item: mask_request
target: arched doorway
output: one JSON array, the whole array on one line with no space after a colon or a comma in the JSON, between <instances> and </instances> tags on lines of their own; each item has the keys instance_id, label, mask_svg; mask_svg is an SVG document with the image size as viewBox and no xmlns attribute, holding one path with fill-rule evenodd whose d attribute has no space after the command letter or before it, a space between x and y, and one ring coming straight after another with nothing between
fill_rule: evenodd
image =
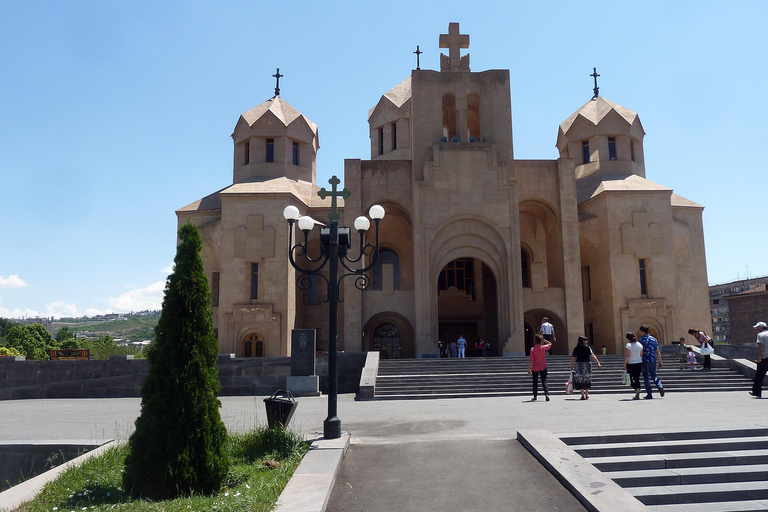
<instances>
[{"instance_id":1,"label":"arched doorway","mask_svg":"<svg viewBox=\"0 0 768 512\"><path fill-rule=\"evenodd\" d=\"M533 344L533 335L539 333L543 318L547 318L554 328L555 340L552 344L551 353L561 355L566 354L570 354L568 337L565 323L561 319L558 315L551 311L546 309L532 309L524 313L524 320L526 332L526 353L529 353L528 338L528 331L529 325L532 330L531 339L531 347Z\"/></svg>"},{"instance_id":2,"label":"arched doorway","mask_svg":"<svg viewBox=\"0 0 768 512\"><path fill-rule=\"evenodd\" d=\"M539 329L534 329L530 322L526 321L524 324L524 330L525 352L526 356L530 355L530 351L534 344L534 336Z\"/></svg>"},{"instance_id":3,"label":"arched doorway","mask_svg":"<svg viewBox=\"0 0 768 512\"><path fill-rule=\"evenodd\" d=\"M242 342L242 357L248 358L255 357L265 357L265 352L266 344L263 336L257 333L247 333Z\"/></svg>"},{"instance_id":4,"label":"arched doorway","mask_svg":"<svg viewBox=\"0 0 768 512\"><path fill-rule=\"evenodd\" d=\"M491 343L491 355L498 355L500 351L498 331L498 303L496 279L490 268L478 258L457 258L446 264L440 272L437 283L438 305L438 336L444 345L457 340L461 334L467 340L469 347L474 347L478 338ZM466 354L473 354L474 350L469 349Z\"/></svg>"},{"instance_id":5,"label":"arched doorway","mask_svg":"<svg viewBox=\"0 0 768 512\"><path fill-rule=\"evenodd\" d=\"M367 321L363 333L365 350L379 351L381 359L394 358L411 358L415 356L415 352L413 328L407 319L398 313L387 311L375 315Z\"/></svg>"}]
</instances>

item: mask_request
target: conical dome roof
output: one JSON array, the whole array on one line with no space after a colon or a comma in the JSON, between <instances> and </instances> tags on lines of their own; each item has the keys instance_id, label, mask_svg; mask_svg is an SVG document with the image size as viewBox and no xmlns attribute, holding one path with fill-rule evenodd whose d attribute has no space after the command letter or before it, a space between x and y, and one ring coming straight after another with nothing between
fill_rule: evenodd
<instances>
[{"instance_id":1,"label":"conical dome roof","mask_svg":"<svg viewBox=\"0 0 768 512\"><path fill-rule=\"evenodd\" d=\"M268 112L270 112L287 127L298 119L303 120L316 136L317 134L317 125L306 117L293 107L280 96L276 96L268 100L242 114L241 118L251 127Z\"/></svg>"},{"instance_id":2,"label":"conical dome roof","mask_svg":"<svg viewBox=\"0 0 768 512\"><path fill-rule=\"evenodd\" d=\"M598 97L590 100L560 124L560 130L565 135L571 127L580 116L597 126L612 110L617 113L631 125L635 123L638 119L638 114L599 95Z\"/></svg>"},{"instance_id":3,"label":"conical dome roof","mask_svg":"<svg viewBox=\"0 0 768 512\"><path fill-rule=\"evenodd\" d=\"M645 134L637 113L605 98L600 96L591 99L560 124L558 134L556 146L562 150L569 140L573 141L599 133L628 134L638 140L642 140ZM609 119L610 121L602 123Z\"/></svg>"}]
</instances>

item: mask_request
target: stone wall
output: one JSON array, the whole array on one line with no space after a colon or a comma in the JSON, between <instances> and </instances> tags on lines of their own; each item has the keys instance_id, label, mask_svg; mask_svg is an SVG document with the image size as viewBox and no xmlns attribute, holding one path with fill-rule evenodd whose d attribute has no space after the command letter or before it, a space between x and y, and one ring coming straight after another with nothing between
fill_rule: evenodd
<instances>
[{"instance_id":1,"label":"stone wall","mask_svg":"<svg viewBox=\"0 0 768 512\"><path fill-rule=\"evenodd\" d=\"M751 344L756 342L757 331L753 327L757 322L761 321L768 322L768 293L764 292L746 293L728 297L728 303L730 323L730 337L732 344L736 345L748 343Z\"/></svg>"},{"instance_id":2,"label":"stone wall","mask_svg":"<svg viewBox=\"0 0 768 512\"><path fill-rule=\"evenodd\" d=\"M17 361L13 358L0 358L0 400L47 398L116 398L141 396L141 387L148 373L149 365L146 360L130 360L122 359L79 361ZM290 375L290 357L262 358L238 358L220 357L218 365L222 396L268 395L279 389L285 389L286 377ZM366 354L362 352L340 352L338 356L339 393L357 393L360 377L365 361ZM326 394L328 389L328 354L317 356L317 373L320 377L320 390Z\"/></svg>"}]
</instances>

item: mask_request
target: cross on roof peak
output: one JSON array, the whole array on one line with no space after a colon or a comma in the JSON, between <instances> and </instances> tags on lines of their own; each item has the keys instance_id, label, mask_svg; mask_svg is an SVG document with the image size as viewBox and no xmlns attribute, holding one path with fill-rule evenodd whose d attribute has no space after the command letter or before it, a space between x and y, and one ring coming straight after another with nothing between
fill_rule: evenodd
<instances>
[{"instance_id":1,"label":"cross on roof peak","mask_svg":"<svg viewBox=\"0 0 768 512\"><path fill-rule=\"evenodd\" d=\"M601 76L602 75L596 73L596 68L593 67L593 73L589 75L594 78L594 85L593 92L594 94L592 99L597 99L599 92L599 88L597 82L597 77Z\"/></svg>"},{"instance_id":2,"label":"cross on roof peak","mask_svg":"<svg viewBox=\"0 0 768 512\"><path fill-rule=\"evenodd\" d=\"M285 75L280 74L279 69L278 67L276 73L277 74L271 75L276 78L275 97L279 96L280 94L279 81L280 78L284 76Z\"/></svg>"},{"instance_id":3,"label":"cross on roof peak","mask_svg":"<svg viewBox=\"0 0 768 512\"><path fill-rule=\"evenodd\" d=\"M460 33L458 22L449 23L449 29L448 34L441 34L439 38L439 48L449 48L449 55L447 56L441 53L441 71L469 71L469 54L462 57L460 50L469 47L469 35Z\"/></svg>"}]
</instances>

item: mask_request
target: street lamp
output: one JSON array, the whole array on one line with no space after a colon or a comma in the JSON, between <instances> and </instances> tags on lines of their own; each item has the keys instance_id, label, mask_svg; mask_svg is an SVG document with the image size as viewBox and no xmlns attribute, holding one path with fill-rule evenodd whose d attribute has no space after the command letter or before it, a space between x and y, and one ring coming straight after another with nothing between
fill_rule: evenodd
<instances>
[{"instance_id":1,"label":"street lamp","mask_svg":"<svg viewBox=\"0 0 768 512\"><path fill-rule=\"evenodd\" d=\"M328 289L328 297L322 300L329 303L329 364L328 387L328 416L324 422L324 438L331 439L341 438L341 422L337 414L338 374L337 359L338 337L338 315L339 291L341 280L346 277L357 276L354 282L357 289L364 290L369 286L369 279L366 273L374 267L379 254L379 224L385 213L381 205L373 205L369 210L369 216L375 222L376 236L375 246L365 242L365 233L370 227L370 220L363 216L358 217L353 224L360 237L358 257L352 258L347 254L351 246L350 227L338 227L337 197L346 198L352 195L348 189L336 191L340 180L334 175L328 182L333 186L330 193L324 187L317 193L321 200L331 196L330 227L320 229L320 254L313 257L308 253L308 236L316 222L310 216L301 216L297 207L290 205L285 208L283 214L289 225L289 262L301 274L297 279L297 287L301 290L307 290L313 285L310 276L318 276L326 282ZM303 233L304 241L293 245L293 229L295 223ZM370 264L361 268L354 268L350 266L362 260L364 255L371 258ZM313 268L305 269L297 264L296 258L304 258ZM321 272L327 263L329 265L328 278ZM339 261L347 272L339 276Z\"/></svg>"}]
</instances>

